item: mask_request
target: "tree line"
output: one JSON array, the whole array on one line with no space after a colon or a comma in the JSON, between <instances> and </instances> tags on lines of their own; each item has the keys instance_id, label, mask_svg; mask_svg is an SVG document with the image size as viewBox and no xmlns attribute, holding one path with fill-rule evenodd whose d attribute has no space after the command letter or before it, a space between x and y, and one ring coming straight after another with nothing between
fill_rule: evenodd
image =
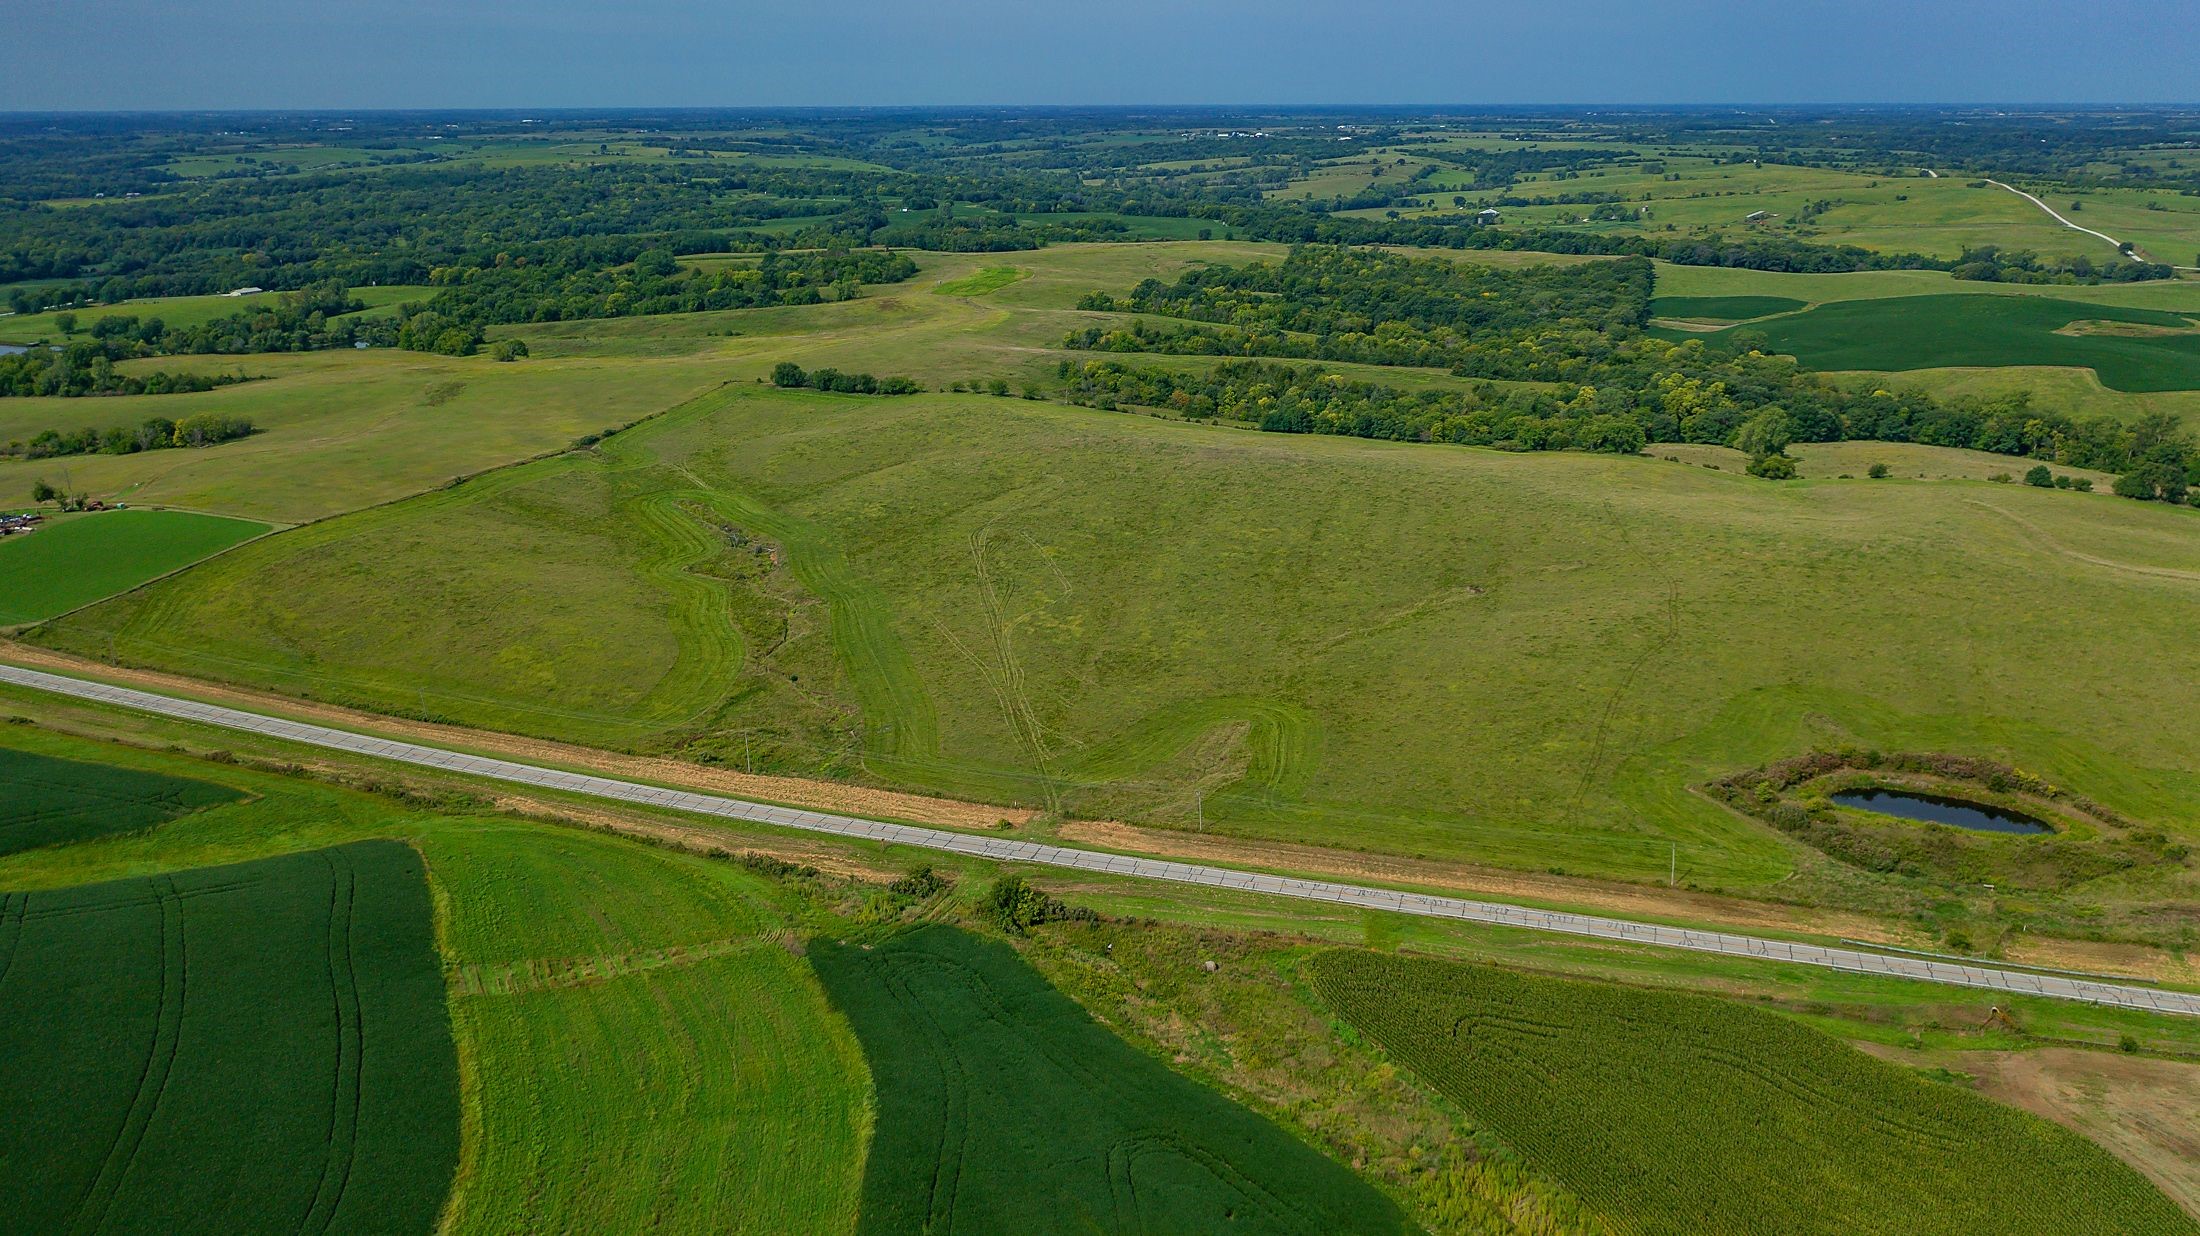
<instances>
[{"instance_id":1,"label":"tree line","mask_svg":"<svg viewBox=\"0 0 2200 1236\"><path fill-rule=\"evenodd\" d=\"M14 441L0 449L0 455L33 460L66 456L96 454L119 455L174 448L200 448L249 436L259 431L249 418L217 413L202 413L175 420L154 416L135 426L116 426L103 429L86 428L70 431L48 429L33 436L28 442Z\"/></svg>"},{"instance_id":2,"label":"tree line","mask_svg":"<svg viewBox=\"0 0 2200 1236\"><path fill-rule=\"evenodd\" d=\"M2032 406L2028 391L1985 400L1843 385L1751 346L1658 340L1638 328L1649 296L1647 265L1616 262L1566 268L1461 268L1450 261L1355 251L1301 249L1279 266L1211 267L1189 272L1172 284L1142 283L1122 307L1102 295L1085 298L1086 308L1128 307L1190 321L1165 327L1140 322L1071 332L1063 342L1074 349L1434 366L1482 383L1458 392L1410 392L1287 366L1226 362L1205 375L1098 362L1064 373L1081 397L1247 421L1269 429L1538 449L1639 449L1648 443L1685 442L1740 446L1758 460L1781 459L1787 443L1866 439L1967 448L2122 474L2131 479L2118 492L2179 502L2200 478L2200 449L2173 416L2157 413L2128 422L2106 415L2082 418Z\"/></svg>"}]
</instances>

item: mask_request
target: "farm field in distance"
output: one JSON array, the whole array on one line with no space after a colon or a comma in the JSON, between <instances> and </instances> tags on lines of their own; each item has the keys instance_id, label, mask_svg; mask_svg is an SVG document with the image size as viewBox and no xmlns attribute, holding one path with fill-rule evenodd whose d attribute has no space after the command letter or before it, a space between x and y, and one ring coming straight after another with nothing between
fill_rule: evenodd
<instances>
[{"instance_id":1,"label":"farm field in distance","mask_svg":"<svg viewBox=\"0 0 2200 1236\"><path fill-rule=\"evenodd\" d=\"M2200 960L2200 643L2200 112L2188 107L561 107L523 110L0 113L0 1031L0 1231L1426 1233L2200 1232ZM553 13L516 50L598 19ZM809 65L759 30L775 72Z\"/></svg>"}]
</instances>

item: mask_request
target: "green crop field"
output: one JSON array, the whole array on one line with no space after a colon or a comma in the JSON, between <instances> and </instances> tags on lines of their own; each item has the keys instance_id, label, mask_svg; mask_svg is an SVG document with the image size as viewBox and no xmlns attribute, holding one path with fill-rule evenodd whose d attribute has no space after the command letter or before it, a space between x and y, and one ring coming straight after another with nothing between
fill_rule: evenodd
<instances>
[{"instance_id":1,"label":"green crop field","mask_svg":"<svg viewBox=\"0 0 2200 1236\"><path fill-rule=\"evenodd\" d=\"M1657 316L1700 321L1742 321L1805 308L1805 302L1786 297L1737 295L1695 297L1661 296L1652 301L1652 310Z\"/></svg>"},{"instance_id":2,"label":"green crop field","mask_svg":"<svg viewBox=\"0 0 2200 1236\"><path fill-rule=\"evenodd\" d=\"M428 1230L433 1227L457 1161L459 1118L457 1074L423 868L416 852L395 842L368 842L227 866L4 897L9 949L0 994L0 1086L9 1096L9 1118L0 1128L0 1212L14 1231Z\"/></svg>"},{"instance_id":3,"label":"green crop field","mask_svg":"<svg viewBox=\"0 0 2200 1236\"><path fill-rule=\"evenodd\" d=\"M416 1220L360 1221L351 1230L432 1227L457 1162L450 1231L576 1230L769 1233L847 1228L854 1216L866 1128L862 1053L800 957L783 946L790 895L735 865L520 820L433 812L326 785L10 727L0 748L94 765L111 780L197 774L252 797L179 818L159 828L0 857L0 888L52 890L28 894L34 925L46 898L61 906L98 881L174 882L208 926L189 935L193 1000L206 964L206 999L240 1000L258 1024L274 1007L271 993L317 982L322 1004L295 1017L301 1028L327 1021L327 878L312 905L266 900L267 880L242 886L252 899L220 913L228 871L326 871L322 854L403 854L420 917L412 927L439 1020L449 986L445 1054L455 1036L461 1086L444 1094L440 1129L413 1134L442 1164L424 1202L392 1184L378 1202L355 1174L352 1205L424 1205ZM264 1159L310 1147L313 1165L297 1214L310 1202L328 1140L317 1126L308 1141L271 1118L260 1128L164 1150L168 1169L209 1168L198 1190L234 1187L217 1156L242 1143ZM20 950L0 992L1 1072L37 1062L17 1048L35 1033L62 1049L73 1037L26 1018L16 996L33 954ZM0 1163L21 1163L10 1133L49 1135L69 1119L42 1099L41 1120L0 1131ZM238 1068L261 1067L282 1078L235 1023L208 1023L206 1034L229 1034ZM108 999L116 1036L138 1032L120 1015L141 988L76 989L75 1000ZM153 956L132 963L159 978L159 900L140 896L129 923L151 916ZM440 922L440 965L425 919L431 886ZM106 973L109 963L79 952L69 964ZM98 1038L83 1047L131 1059L116 1045ZM13 1170L0 1174L0 1192L28 1184ZM238 947L265 953L247 965L228 957ZM325 916L317 930L292 920L311 910ZM267 1041L309 1065L313 1053ZM395 1170L387 1146L374 1171ZM181 1134L164 1116L154 1135ZM260 921L282 938L258 939ZM269 1191L290 1187L270 1171Z\"/></svg>"},{"instance_id":4,"label":"green crop field","mask_svg":"<svg viewBox=\"0 0 2200 1236\"><path fill-rule=\"evenodd\" d=\"M123 591L236 546L268 531L267 524L179 511L124 510L53 519L36 532L0 540L0 626L39 622Z\"/></svg>"},{"instance_id":5,"label":"green crop field","mask_svg":"<svg viewBox=\"0 0 2200 1236\"><path fill-rule=\"evenodd\" d=\"M1895 1065L1879 1062L1828 1036L1770 1013L1704 997L1582 983L1392 955L1337 950L1312 963L1316 986L1338 1013L1624 1230L1645 1233L1973 1233L2192 1233L2200 1228L2140 1176L2077 1135Z\"/></svg>"},{"instance_id":6,"label":"green crop field","mask_svg":"<svg viewBox=\"0 0 2200 1236\"><path fill-rule=\"evenodd\" d=\"M1807 312L1750 324L1770 341L1770 349L1793 355L1810 367L1834 370L1904 370L1944 366L2062 365L2094 369L2105 387L2123 392L2200 390L2200 316L2035 297L1979 297L1946 295L1862 300L1819 306Z\"/></svg>"},{"instance_id":7,"label":"green crop field","mask_svg":"<svg viewBox=\"0 0 2200 1236\"><path fill-rule=\"evenodd\" d=\"M1004 945L953 929L928 926L869 945L815 943L811 956L836 1005L854 1023L877 1084L878 1119L865 1174L859 1232L884 1234L922 1231L1360 1233L1412 1230L1391 1202L1340 1166L1214 1091L1178 1077L1093 1022Z\"/></svg>"},{"instance_id":8,"label":"green crop field","mask_svg":"<svg viewBox=\"0 0 2200 1236\"><path fill-rule=\"evenodd\" d=\"M0 801L0 856L44 846L148 828L183 814L239 797L235 790L201 781L143 771L55 758L0 746L0 783L7 787L6 801Z\"/></svg>"}]
</instances>

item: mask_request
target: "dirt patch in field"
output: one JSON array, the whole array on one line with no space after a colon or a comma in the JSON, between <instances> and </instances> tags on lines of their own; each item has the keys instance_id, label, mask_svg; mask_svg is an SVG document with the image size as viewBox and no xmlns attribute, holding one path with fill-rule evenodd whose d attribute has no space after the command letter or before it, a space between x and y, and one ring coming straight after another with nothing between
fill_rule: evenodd
<instances>
[{"instance_id":1,"label":"dirt patch in field","mask_svg":"<svg viewBox=\"0 0 2200 1236\"><path fill-rule=\"evenodd\" d=\"M1971 1076L1982 1094L2056 1122L2096 1142L2157 1184L2176 1204L2200 1219L2200 1064L2070 1048L2044 1048L2024 1051L1952 1052L1926 1056L1896 1048L1866 1046L1870 1053L1905 1065L1940 1065Z\"/></svg>"},{"instance_id":2,"label":"dirt patch in field","mask_svg":"<svg viewBox=\"0 0 2200 1236\"><path fill-rule=\"evenodd\" d=\"M1149 829L1114 821L1073 821L1062 824L1055 834L1064 841L1166 857L1272 869L1358 881L1415 885L1512 900L1526 900L1639 917L1674 918L1738 928L1812 933L1889 944L1900 943L1902 939L1878 921L1844 912L1775 905L1686 891L1654 889L1582 879L1503 871L1460 864L1362 853L1280 842L1258 842Z\"/></svg>"},{"instance_id":3,"label":"dirt patch in field","mask_svg":"<svg viewBox=\"0 0 2200 1236\"><path fill-rule=\"evenodd\" d=\"M521 795L497 796L497 807L532 816L569 821L624 834L645 837L704 854L714 849L762 854L793 864L811 866L828 874L871 882L889 882L903 877L905 870L863 862L845 843L809 842L787 838L766 838L705 825L676 824L644 813L536 799Z\"/></svg>"},{"instance_id":4,"label":"dirt patch in field","mask_svg":"<svg viewBox=\"0 0 2200 1236\"><path fill-rule=\"evenodd\" d=\"M223 686L172 674L119 667L17 643L0 644L0 655L16 664L279 714L330 726L537 763L545 763L686 788L867 817L987 831L1003 822L1026 824L1035 814L1026 809L977 804L807 778L747 774L655 757L627 755L549 741L393 717L245 689Z\"/></svg>"}]
</instances>

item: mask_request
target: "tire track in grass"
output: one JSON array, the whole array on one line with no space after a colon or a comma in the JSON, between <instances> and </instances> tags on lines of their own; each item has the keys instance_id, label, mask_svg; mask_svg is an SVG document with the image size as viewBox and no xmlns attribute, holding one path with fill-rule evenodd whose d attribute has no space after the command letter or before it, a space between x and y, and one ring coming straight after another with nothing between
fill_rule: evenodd
<instances>
[{"instance_id":1,"label":"tire track in grass","mask_svg":"<svg viewBox=\"0 0 2200 1236\"><path fill-rule=\"evenodd\" d=\"M352 930L357 889L356 872L347 855L331 848L317 851L330 872L330 894L325 952L335 1030L335 1058L330 1100L326 1157L312 1204L300 1226L300 1232L329 1232L348 1186L356 1148L362 1083L363 1023L353 947Z\"/></svg>"},{"instance_id":2,"label":"tire track in grass","mask_svg":"<svg viewBox=\"0 0 2200 1236\"><path fill-rule=\"evenodd\" d=\"M116 1139L75 1210L71 1233L92 1233L102 1228L120 1193L121 1187L143 1144L144 1138L165 1091L178 1053L187 980L187 956L182 903L172 878L163 878L157 900L161 935L160 957L161 991L155 1013L154 1036L132 1101Z\"/></svg>"},{"instance_id":3,"label":"tire track in grass","mask_svg":"<svg viewBox=\"0 0 2200 1236\"><path fill-rule=\"evenodd\" d=\"M28 893L0 893L0 992L4 992L6 979L12 967L22 933L29 897Z\"/></svg>"}]
</instances>

